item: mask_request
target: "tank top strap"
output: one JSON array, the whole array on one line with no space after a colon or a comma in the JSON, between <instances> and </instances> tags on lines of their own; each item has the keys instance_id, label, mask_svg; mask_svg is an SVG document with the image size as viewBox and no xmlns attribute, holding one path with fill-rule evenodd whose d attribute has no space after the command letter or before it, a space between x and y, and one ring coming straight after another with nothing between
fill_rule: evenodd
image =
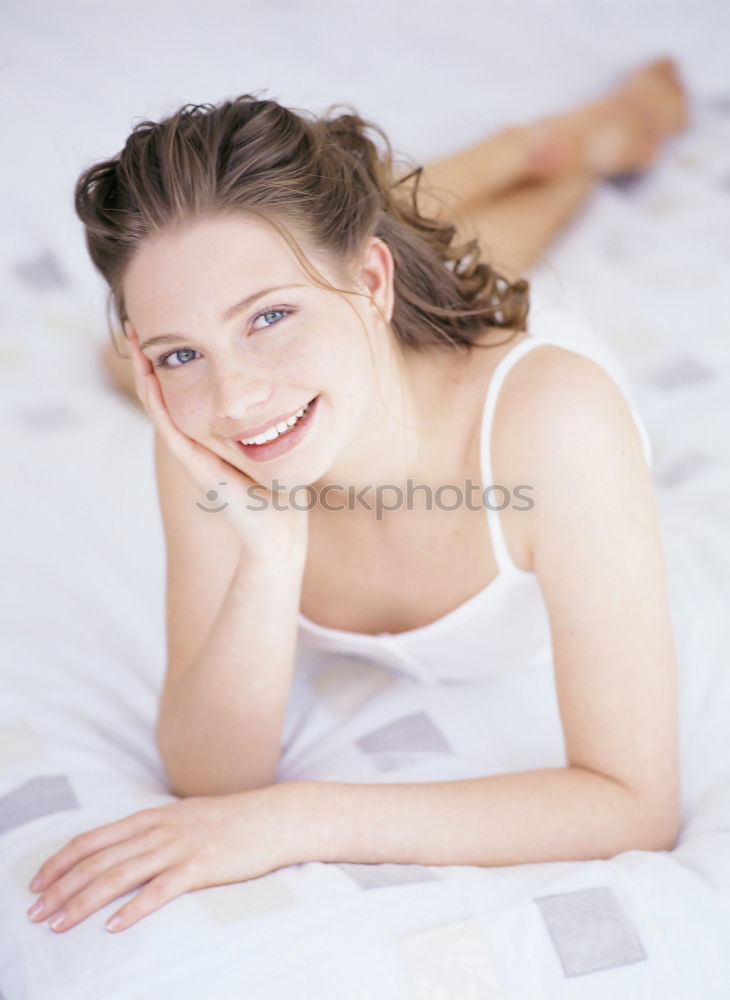
<instances>
[{"instance_id":1,"label":"tank top strap","mask_svg":"<svg viewBox=\"0 0 730 1000\"><path fill-rule=\"evenodd\" d=\"M494 483L491 456L491 442L493 418L500 390L506 376L517 361L529 351L550 341L531 335L506 352L495 367L488 384L481 426L481 469L483 489L487 491L486 498L489 502L487 506L487 516L491 542L500 573L509 572L525 572L512 561L504 538L499 511L507 502L507 497L502 495L503 491L491 489L492 485L502 485Z\"/></svg>"}]
</instances>

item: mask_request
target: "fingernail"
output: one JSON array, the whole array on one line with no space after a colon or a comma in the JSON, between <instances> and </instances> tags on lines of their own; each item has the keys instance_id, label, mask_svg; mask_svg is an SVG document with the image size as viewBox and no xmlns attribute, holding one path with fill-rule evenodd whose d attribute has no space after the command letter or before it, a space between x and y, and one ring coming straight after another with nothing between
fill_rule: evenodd
<instances>
[{"instance_id":1,"label":"fingernail","mask_svg":"<svg viewBox=\"0 0 730 1000\"><path fill-rule=\"evenodd\" d=\"M122 918L118 915L115 915L107 920L105 925L109 931L113 931L120 927L122 922Z\"/></svg>"},{"instance_id":2,"label":"fingernail","mask_svg":"<svg viewBox=\"0 0 730 1000\"><path fill-rule=\"evenodd\" d=\"M29 918L34 919L42 913L44 909L44 905L42 901L38 900L28 911Z\"/></svg>"},{"instance_id":3,"label":"fingernail","mask_svg":"<svg viewBox=\"0 0 730 1000\"><path fill-rule=\"evenodd\" d=\"M30 884L31 891L37 891L40 889L42 882L40 875L36 875Z\"/></svg>"},{"instance_id":4,"label":"fingernail","mask_svg":"<svg viewBox=\"0 0 730 1000\"><path fill-rule=\"evenodd\" d=\"M49 926L54 930L59 929L64 923L66 919L66 914L63 910L53 917L53 919L49 922Z\"/></svg>"}]
</instances>

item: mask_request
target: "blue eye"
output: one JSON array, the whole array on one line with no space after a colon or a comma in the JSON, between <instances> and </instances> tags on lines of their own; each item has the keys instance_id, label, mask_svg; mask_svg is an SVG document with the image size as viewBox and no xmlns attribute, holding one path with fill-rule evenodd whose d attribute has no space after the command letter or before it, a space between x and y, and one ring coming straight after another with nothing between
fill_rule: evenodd
<instances>
[{"instance_id":1,"label":"blue eye","mask_svg":"<svg viewBox=\"0 0 730 1000\"><path fill-rule=\"evenodd\" d=\"M285 316L289 314L290 310L277 308L266 310L260 313L255 316L252 322L255 323L259 318L278 314ZM276 324L268 323L267 326L268 327Z\"/></svg>"},{"instance_id":2,"label":"blue eye","mask_svg":"<svg viewBox=\"0 0 730 1000\"><path fill-rule=\"evenodd\" d=\"M169 368L180 367L185 363L171 365L167 360L176 355L180 355L193 354L198 353L190 349L178 349L163 355L155 361L155 366L160 367Z\"/></svg>"},{"instance_id":3,"label":"blue eye","mask_svg":"<svg viewBox=\"0 0 730 1000\"><path fill-rule=\"evenodd\" d=\"M170 364L168 360L177 355L193 355L199 353L191 349L176 349L163 355L154 362L156 367L165 368L169 369L183 366L188 362L184 361L177 364ZM262 311L253 317L252 324L262 317L275 315L286 316L290 314L292 310L283 308L276 308ZM267 323L265 329L276 324L274 323ZM192 360L192 357L186 360Z\"/></svg>"}]
</instances>

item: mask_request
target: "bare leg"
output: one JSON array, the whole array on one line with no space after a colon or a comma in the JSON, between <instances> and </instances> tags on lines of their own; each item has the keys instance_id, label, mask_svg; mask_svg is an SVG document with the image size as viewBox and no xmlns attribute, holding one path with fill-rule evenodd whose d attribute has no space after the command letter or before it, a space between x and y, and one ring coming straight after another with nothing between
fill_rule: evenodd
<instances>
[{"instance_id":1,"label":"bare leg","mask_svg":"<svg viewBox=\"0 0 730 1000\"><path fill-rule=\"evenodd\" d=\"M537 259L556 234L583 205L596 182L594 177L584 172L576 171L553 180L515 186L496 199L472 209L467 219L458 226L459 236L465 240L477 238L483 250L484 258L511 281L521 277Z\"/></svg>"},{"instance_id":2,"label":"bare leg","mask_svg":"<svg viewBox=\"0 0 730 1000\"><path fill-rule=\"evenodd\" d=\"M495 198L514 184L529 180L537 180L540 172L531 168L531 154L536 142L533 128L527 124L507 128L455 153L424 165L422 181L419 190L419 205L425 214L439 216L442 205L447 217L463 210L468 213L473 206Z\"/></svg>"},{"instance_id":3,"label":"bare leg","mask_svg":"<svg viewBox=\"0 0 730 1000\"><path fill-rule=\"evenodd\" d=\"M686 125L686 103L673 61L661 59L635 70L614 93L561 115L552 116L534 123L507 128L471 147L425 165L419 192L419 208L423 213L455 222L461 240L478 238L488 259L509 278L521 275L587 198L596 182L603 177L646 168L654 160L663 140ZM131 361L120 356L109 341L102 350L102 363L113 384L140 406L135 390Z\"/></svg>"},{"instance_id":4,"label":"bare leg","mask_svg":"<svg viewBox=\"0 0 730 1000\"><path fill-rule=\"evenodd\" d=\"M687 124L686 100L675 64L670 59L657 59L632 72L621 85L608 95L563 114L551 116L536 122L507 128L461 151L428 163L424 168L422 182L423 202L427 213L438 215L442 205L450 215L461 209L467 211L499 196L514 185L552 179L580 170L599 178L644 169L652 163L664 140Z\"/></svg>"},{"instance_id":5,"label":"bare leg","mask_svg":"<svg viewBox=\"0 0 730 1000\"><path fill-rule=\"evenodd\" d=\"M421 204L436 217L445 217L456 223L460 239L478 238L488 259L510 279L521 275L585 201L595 185L602 177L645 169L653 162L664 140L687 124L686 99L672 60L659 59L633 72L613 94L567 113L529 125L513 127L449 157L427 164L424 171L425 192Z\"/></svg>"}]
</instances>

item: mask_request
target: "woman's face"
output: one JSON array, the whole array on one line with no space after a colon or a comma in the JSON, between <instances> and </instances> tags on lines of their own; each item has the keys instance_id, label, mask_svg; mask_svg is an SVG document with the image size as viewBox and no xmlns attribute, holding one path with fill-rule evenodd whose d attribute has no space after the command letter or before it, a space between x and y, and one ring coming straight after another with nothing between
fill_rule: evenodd
<instances>
[{"instance_id":1,"label":"woman's face","mask_svg":"<svg viewBox=\"0 0 730 1000\"><path fill-rule=\"evenodd\" d=\"M142 352L151 360L172 420L184 432L263 485L317 483L355 443L377 393L378 368L392 350L390 335L367 296L343 296L313 284L289 247L273 226L256 216L239 214L195 223L147 240L135 255L123 280L129 328L136 330ZM353 287L373 297L389 320L392 310L392 258L385 244L374 237L361 261ZM268 449L242 448L237 442L308 405L317 396L316 403L290 447L285 446L286 433ZM307 256L332 284L342 287L330 263L294 233ZM245 298L248 303L233 310Z\"/></svg>"}]
</instances>

